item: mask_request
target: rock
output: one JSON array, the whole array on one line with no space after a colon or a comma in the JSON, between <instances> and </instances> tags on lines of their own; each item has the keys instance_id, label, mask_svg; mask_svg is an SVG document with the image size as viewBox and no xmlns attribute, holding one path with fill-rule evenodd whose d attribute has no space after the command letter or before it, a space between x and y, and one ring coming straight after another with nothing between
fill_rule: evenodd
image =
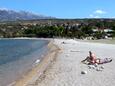
<instances>
[{"instance_id":1,"label":"rock","mask_svg":"<svg viewBox=\"0 0 115 86\"><path fill-rule=\"evenodd\" d=\"M64 42L64 41L60 43L62 44L67 44Z\"/></svg>"},{"instance_id":2,"label":"rock","mask_svg":"<svg viewBox=\"0 0 115 86\"><path fill-rule=\"evenodd\" d=\"M96 68L96 71L102 71L102 69L98 68Z\"/></svg>"},{"instance_id":3,"label":"rock","mask_svg":"<svg viewBox=\"0 0 115 86\"><path fill-rule=\"evenodd\" d=\"M81 71L81 74L87 74L87 71Z\"/></svg>"},{"instance_id":4,"label":"rock","mask_svg":"<svg viewBox=\"0 0 115 86\"><path fill-rule=\"evenodd\" d=\"M39 59L34 62L37 64L41 61Z\"/></svg>"},{"instance_id":5,"label":"rock","mask_svg":"<svg viewBox=\"0 0 115 86\"><path fill-rule=\"evenodd\" d=\"M102 66L99 68L104 69L104 67Z\"/></svg>"},{"instance_id":6,"label":"rock","mask_svg":"<svg viewBox=\"0 0 115 86\"><path fill-rule=\"evenodd\" d=\"M95 66L93 65L89 65L88 68L91 69L95 69Z\"/></svg>"},{"instance_id":7,"label":"rock","mask_svg":"<svg viewBox=\"0 0 115 86\"><path fill-rule=\"evenodd\" d=\"M99 65L96 63L93 65L96 67Z\"/></svg>"}]
</instances>

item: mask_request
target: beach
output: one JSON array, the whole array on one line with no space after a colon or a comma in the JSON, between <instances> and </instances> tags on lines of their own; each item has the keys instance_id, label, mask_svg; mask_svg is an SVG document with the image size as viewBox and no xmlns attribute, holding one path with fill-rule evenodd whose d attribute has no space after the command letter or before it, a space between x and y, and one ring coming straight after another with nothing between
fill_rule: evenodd
<instances>
[{"instance_id":1,"label":"beach","mask_svg":"<svg viewBox=\"0 0 115 86\"><path fill-rule=\"evenodd\" d=\"M54 42L54 44L58 45L62 50L58 55L58 56L55 61L53 61L52 65L49 66L42 76L37 80L36 81L33 85L27 85L30 86L114 86L115 84L115 70L114 68L115 64L114 59L115 61L115 55L114 53L115 49L115 45L109 44L92 43L86 42L81 42L70 39L55 39ZM95 53L97 57L102 58L112 58L113 61L112 62L100 65L98 66L103 66L103 70L99 71L95 69L97 68L91 69L87 65L80 62L85 59L85 58L88 54L89 50ZM81 71L87 71L87 73L85 74L81 74Z\"/></svg>"},{"instance_id":2,"label":"beach","mask_svg":"<svg viewBox=\"0 0 115 86\"><path fill-rule=\"evenodd\" d=\"M34 85L34 84L41 75L43 75L44 71L46 71L46 70L51 63L51 61L52 63L54 59L55 61L55 57L56 57L58 52L60 49L60 48L52 43L53 42L52 39L43 39L46 40L50 41L48 45L47 45L49 49L48 48L48 52L46 52L47 54L43 56L42 55L43 59L34 66L36 67L34 67L26 73L19 79L15 81L9 85L7 86L27 86Z\"/></svg>"},{"instance_id":3,"label":"beach","mask_svg":"<svg viewBox=\"0 0 115 86\"><path fill-rule=\"evenodd\" d=\"M115 68L114 70L115 62L114 63L115 55L114 53L115 49L115 45L111 44L94 43L77 41L72 39L54 39L48 45L51 50L51 52L46 55L42 61L34 68L30 71L24 76L22 78L15 82L14 86L114 86L115 82ZM105 58L112 58L113 61L112 62L100 65L94 68L89 68L89 65L87 65L80 62L85 59L88 55L88 52L91 51L96 54L96 56L102 59ZM100 67L104 67L103 68L102 70L96 70ZM83 71L85 71L85 74L82 74Z\"/></svg>"}]
</instances>

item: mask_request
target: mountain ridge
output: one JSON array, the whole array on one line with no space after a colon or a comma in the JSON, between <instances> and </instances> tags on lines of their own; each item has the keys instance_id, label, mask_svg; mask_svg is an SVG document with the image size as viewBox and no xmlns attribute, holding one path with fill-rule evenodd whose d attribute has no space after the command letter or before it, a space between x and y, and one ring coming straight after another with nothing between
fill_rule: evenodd
<instances>
[{"instance_id":1,"label":"mountain ridge","mask_svg":"<svg viewBox=\"0 0 115 86\"><path fill-rule=\"evenodd\" d=\"M35 14L31 12L25 11L17 11L6 9L0 9L0 21L10 21L23 20L28 20L41 19L53 19L56 17L47 16Z\"/></svg>"}]
</instances>

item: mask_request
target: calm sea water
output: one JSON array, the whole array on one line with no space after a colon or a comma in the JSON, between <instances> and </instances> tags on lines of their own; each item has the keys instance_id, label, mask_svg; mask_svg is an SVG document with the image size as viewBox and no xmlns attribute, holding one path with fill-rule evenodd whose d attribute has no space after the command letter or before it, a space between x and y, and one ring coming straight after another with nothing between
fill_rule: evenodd
<instances>
[{"instance_id":1,"label":"calm sea water","mask_svg":"<svg viewBox=\"0 0 115 86\"><path fill-rule=\"evenodd\" d=\"M22 77L23 74L29 70L35 65L35 61L39 59L40 60L41 60L43 56L42 55L46 54L46 53L48 50L47 46L48 42L48 41L43 40L29 39L1 39L0 42L0 86L6 86L17 79L21 77Z\"/></svg>"}]
</instances>

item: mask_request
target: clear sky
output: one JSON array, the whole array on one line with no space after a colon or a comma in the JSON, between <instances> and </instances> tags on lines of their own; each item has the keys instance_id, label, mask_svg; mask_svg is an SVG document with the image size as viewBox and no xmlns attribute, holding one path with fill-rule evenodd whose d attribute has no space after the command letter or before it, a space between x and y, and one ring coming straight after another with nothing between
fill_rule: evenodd
<instances>
[{"instance_id":1,"label":"clear sky","mask_svg":"<svg viewBox=\"0 0 115 86\"><path fill-rule=\"evenodd\" d=\"M0 7L1 9L4 8L10 9L18 11L22 10L27 11L33 12L34 13L41 14L54 17L61 18L115 18L115 0L0 0Z\"/></svg>"}]
</instances>

